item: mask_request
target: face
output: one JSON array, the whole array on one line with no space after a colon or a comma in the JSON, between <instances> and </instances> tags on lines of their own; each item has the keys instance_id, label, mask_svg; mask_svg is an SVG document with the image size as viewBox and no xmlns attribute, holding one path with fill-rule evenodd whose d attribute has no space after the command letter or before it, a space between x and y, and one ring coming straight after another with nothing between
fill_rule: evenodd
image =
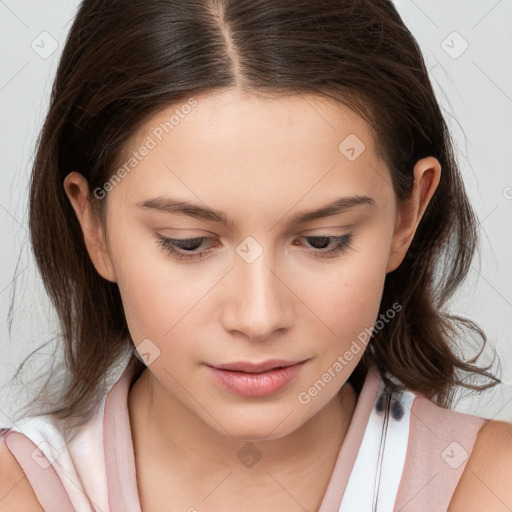
<instances>
[{"instance_id":1,"label":"face","mask_svg":"<svg viewBox=\"0 0 512 512\"><path fill-rule=\"evenodd\" d=\"M243 439L279 438L299 428L334 399L361 357L377 317L386 275L400 264L437 181L433 158L416 167L418 199L402 210L395 199L388 168L378 155L370 127L351 110L331 100L315 96L259 98L232 91L199 96L187 104L171 106L148 121L135 136L124 172L95 194L107 203L105 246L101 247L101 225L95 240L95 224L80 205L81 175L67 177L66 189L84 228L88 250L97 269L105 278L118 283L131 336L148 366L153 385L177 406L220 433ZM218 368L241 362L264 366L242 366L236 371ZM268 367L285 365L290 368L261 372ZM420 187L420 176L435 177ZM320 211L337 202L337 208Z\"/></svg>"}]
</instances>

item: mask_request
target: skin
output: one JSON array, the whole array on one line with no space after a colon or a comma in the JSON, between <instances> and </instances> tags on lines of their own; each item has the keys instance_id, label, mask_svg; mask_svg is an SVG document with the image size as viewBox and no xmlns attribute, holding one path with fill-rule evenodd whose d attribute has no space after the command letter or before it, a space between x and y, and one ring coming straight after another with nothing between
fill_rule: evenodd
<instances>
[{"instance_id":1,"label":"skin","mask_svg":"<svg viewBox=\"0 0 512 512\"><path fill-rule=\"evenodd\" d=\"M311 387L365 329L370 329L376 321L386 275L398 267L406 254L422 216L440 180L440 162L430 156L415 163L414 186L409 202L399 205L393 191L389 170L379 155L370 126L349 109L328 99L312 96L260 98L233 90L197 97L198 103L103 200L107 202L106 228L91 214L87 181L80 173L70 172L63 185L80 222L89 256L101 276L118 284L134 346L146 339L151 340L152 361L130 391L128 403L136 458L138 484L143 510L156 510L172 503L175 510L265 510L318 510L355 407L356 395L350 385L341 388L364 353L364 347L309 404L298 403L297 395ZM298 377L282 391L270 397L242 398L216 385L204 364L267 360L271 358L307 360ZM172 196L224 212L234 223L229 227L214 221L144 209L136 205L149 198ZM316 209L341 196L365 195L374 199L374 206L357 206L342 213L294 226L288 220L299 211ZM201 259L180 260L157 244L158 234L171 238L207 237L198 250L206 251ZM349 234L354 237L348 249L333 257L319 257L321 251L306 237ZM175 105L151 118L134 136L132 149L140 148L149 135L179 107ZM244 469L236 454L249 440L263 454L260 463ZM365 150L352 162L337 147L352 133L365 144ZM250 264L235 252L251 236L263 253Z\"/></svg>"}]
</instances>

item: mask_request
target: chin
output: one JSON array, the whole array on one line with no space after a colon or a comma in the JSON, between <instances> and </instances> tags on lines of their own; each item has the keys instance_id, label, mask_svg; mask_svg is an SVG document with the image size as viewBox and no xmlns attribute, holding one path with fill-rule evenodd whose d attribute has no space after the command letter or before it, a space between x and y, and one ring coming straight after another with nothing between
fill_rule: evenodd
<instances>
[{"instance_id":1,"label":"chin","mask_svg":"<svg viewBox=\"0 0 512 512\"><path fill-rule=\"evenodd\" d=\"M273 430L276 426L268 423L261 428L255 428L254 424L249 427L246 425L239 425L238 428L233 428L229 430L232 439L248 442L256 442L276 440L285 437L296 429L293 428L284 430L280 428Z\"/></svg>"},{"instance_id":2,"label":"chin","mask_svg":"<svg viewBox=\"0 0 512 512\"><path fill-rule=\"evenodd\" d=\"M223 415L219 417L219 422L221 426L217 424L211 425L215 430L224 435L228 435L232 438L242 441L268 441L282 438L290 434L302 426L302 424L293 412L282 413L287 408L280 408L279 414L272 411L261 411L257 414L241 415Z\"/></svg>"}]
</instances>

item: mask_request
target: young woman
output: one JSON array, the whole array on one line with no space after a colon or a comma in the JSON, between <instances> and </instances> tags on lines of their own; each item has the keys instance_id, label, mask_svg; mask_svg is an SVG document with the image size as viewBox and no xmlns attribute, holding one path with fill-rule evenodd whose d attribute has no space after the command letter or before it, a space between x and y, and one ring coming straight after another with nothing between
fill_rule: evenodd
<instances>
[{"instance_id":1,"label":"young woman","mask_svg":"<svg viewBox=\"0 0 512 512\"><path fill-rule=\"evenodd\" d=\"M444 306L468 272L477 239L476 223L453 153L449 134L417 45L389 0L261 1L89 0L81 4L61 58L31 180L30 227L34 252L44 283L60 317L67 374L56 407L45 406L4 429L0 449L0 502L3 510L100 511L231 511L503 511L512 509L512 425L450 410L456 385L485 390L500 380L458 354L465 342L461 326L486 337L473 322L447 314ZM468 376L486 377L488 383L469 384Z\"/></svg>"}]
</instances>

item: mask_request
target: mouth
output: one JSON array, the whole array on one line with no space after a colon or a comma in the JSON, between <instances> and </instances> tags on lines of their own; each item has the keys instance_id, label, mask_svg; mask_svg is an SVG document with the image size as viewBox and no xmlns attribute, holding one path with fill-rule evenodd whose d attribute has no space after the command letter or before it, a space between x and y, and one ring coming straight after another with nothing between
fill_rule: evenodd
<instances>
[{"instance_id":1,"label":"mouth","mask_svg":"<svg viewBox=\"0 0 512 512\"><path fill-rule=\"evenodd\" d=\"M293 366L306 361L304 360L291 360L274 359L266 361L256 362L244 361L222 364L215 364L207 365L221 370L232 371L255 374L261 373L276 369Z\"/></svg>"},{"instance_id":2,"label":"mouth","mask_svg":"<svg viewBox=\"0 0 512 512\"><path fill-rule=\"evenodd\" d=\"M249 397L260 397L272 395L282 390L297 377L307 360L286 361L284 360L269 360L258 363L252 362L239 362L223 364L207 365L215 382L223 388L238 395Z\"/></svg>"}]
</instances>

